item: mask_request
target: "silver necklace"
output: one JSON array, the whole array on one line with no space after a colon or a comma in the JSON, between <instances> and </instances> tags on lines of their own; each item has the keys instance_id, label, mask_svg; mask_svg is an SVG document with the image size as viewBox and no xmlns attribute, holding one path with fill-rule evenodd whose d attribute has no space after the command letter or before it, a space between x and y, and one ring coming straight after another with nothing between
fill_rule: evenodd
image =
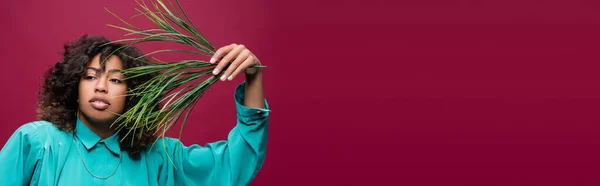
<instances>
[{"instance_id":1,"label":"silver necklace","mask_svg":"<svg viewBox=\"0 0 600 186\"><path fill-rule=\"evenodd\" d=\"M75 135L73 135L73 139L75 143L79 156L83 164L85 169L86 169L89 174L96 178L101 179L107 179L111 177L115 174L119 167L122 161L122 152L120 152L119 157L119 162L117 166L113 172L109 175L105 177L98 176L92 173L90 169L88 168L80 151L80 149L76 139Z\"/></svg>"}]
</instances>

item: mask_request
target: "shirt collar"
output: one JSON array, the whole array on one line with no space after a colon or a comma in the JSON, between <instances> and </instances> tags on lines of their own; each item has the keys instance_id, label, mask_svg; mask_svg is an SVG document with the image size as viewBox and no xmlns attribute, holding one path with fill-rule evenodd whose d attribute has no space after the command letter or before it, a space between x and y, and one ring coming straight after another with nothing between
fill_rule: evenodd
<instances>
[{"instance_id":1,"label":"shirt collar","mask_svg":"<svg viewBox=\"0 0 600 186\"><path fill-rule=\"evenodd\" d=\"M105 139L102 139L95 133L90 129L79 119L77 119L77 121L75 129L75 133L86 149L90 150L90 149L95 147L98 143L103 142L107 146L110 151L118 155L120 155L121 150L120 149L118 138L118 132L117 132L111 136Z\"/></svg>"}]
</instances>

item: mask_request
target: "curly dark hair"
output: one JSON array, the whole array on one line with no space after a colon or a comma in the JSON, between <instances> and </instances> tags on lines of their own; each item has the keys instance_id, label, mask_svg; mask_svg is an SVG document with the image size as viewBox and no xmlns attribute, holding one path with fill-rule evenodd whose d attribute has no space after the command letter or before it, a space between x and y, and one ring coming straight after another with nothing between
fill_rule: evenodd
<instances>
[{"instance_id":1,"label":"curly dark hair","mask_svg":"<svg viewBox=\"0 0 600 186\"><path fill-rule=\"evenodd\" d=\"M79 95L78 88L80 79L86 71L86 68L96 55L100 54L100 59L104 59L115 50L124 45L115 43L105 44L111 42L107 38L100 36L91 36L85 35L72 42L64 45L63 59L56 64L45 73L45 81L39 93L39 102L37 106L37 118L51 122L60 129L68 132L74 130L76 125L76 115L78 107L77 99ZM139 157L140 151L156 139L153 131L146 131L141 133L125 135L130 129L126 128L119 131L120 147L125 150L133 157ZM143 55L137 48L129 47L111 54L120 58L125 69L145 65L141 61L132 59ZM150 74L148 75L127 79L126 83L129 89L132 89L156 76L156 74ZM140 97L136 96L129 96L126 100L124 111L127 111L140 101ZM139 143L131 143L132 140ZM104 64L101 64L104 70Z\"/></svg>"}]
</instances>

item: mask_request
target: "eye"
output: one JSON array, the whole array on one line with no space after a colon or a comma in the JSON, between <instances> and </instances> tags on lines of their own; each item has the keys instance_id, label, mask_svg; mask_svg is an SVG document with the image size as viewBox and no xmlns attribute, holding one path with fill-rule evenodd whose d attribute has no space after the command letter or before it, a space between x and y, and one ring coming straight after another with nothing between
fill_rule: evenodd
<instances>
[{"instance_id":1,"label":"eye","mask_svg":"<svg viewBox=\"0 0 600 186\"><path fill-rule=\"evenodd\" d=\"M119 79L114 78L109 80L111 81L111 82L119 84L123 82Z\"/></svg>"},{"instance_id":2,"label":"eye","mask_svg":"<svg viewBox=\"0 0 600 186\"><path fill-rule=\"evenodd\" d=\"M90 80L97 78L96 77L91 75L87 75L83 77L85 78L83 79Z\"/></svg>"}]
</instances>

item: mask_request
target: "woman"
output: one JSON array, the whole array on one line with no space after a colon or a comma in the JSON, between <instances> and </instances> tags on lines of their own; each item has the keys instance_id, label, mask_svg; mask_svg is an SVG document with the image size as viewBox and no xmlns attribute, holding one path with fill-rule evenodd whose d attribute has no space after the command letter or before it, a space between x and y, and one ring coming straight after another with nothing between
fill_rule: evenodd
<instances>
[{"instance_id":1,"label":"woman","mask_svg":"<svg viewBox=\"0 0 600 186\"><path fill-rule=\"evenodd\" d=\"M263 94L261 70L249 67L260 63L252 53L242 45L233 44L220 48L209 61L216 65L214 75L224 70L221 80L230 80L241 74L246 73L246 80L236 88L235 93L237 116L237 125L231 130L226 141L219 141L202 146L198 145L185 146L174 138L164 138L156 139L152 131L136 135L126 135L127 129L116 131L109 126L117 117L116 113L123 113L138 102L140 97L124 97L128 89L134 88L154 76L150 75L124 80L120 70L144 65L136 60L131 60L129 56L138 57L143 55L133 47L108 56L115 49L120 48L119 44L102 45L110 41L102 37L93 37L83 36L72 43L65 45L64 58L48 71L38 105L38 121L28 123L20 127L9 139L0 152L0 185L246 185L254 178L264 161L267 136L268 107ZM153 148L149 148L153 143L157 143ZM139 136L134 139L130 136Z\"/></svg>"}]
</instances>

